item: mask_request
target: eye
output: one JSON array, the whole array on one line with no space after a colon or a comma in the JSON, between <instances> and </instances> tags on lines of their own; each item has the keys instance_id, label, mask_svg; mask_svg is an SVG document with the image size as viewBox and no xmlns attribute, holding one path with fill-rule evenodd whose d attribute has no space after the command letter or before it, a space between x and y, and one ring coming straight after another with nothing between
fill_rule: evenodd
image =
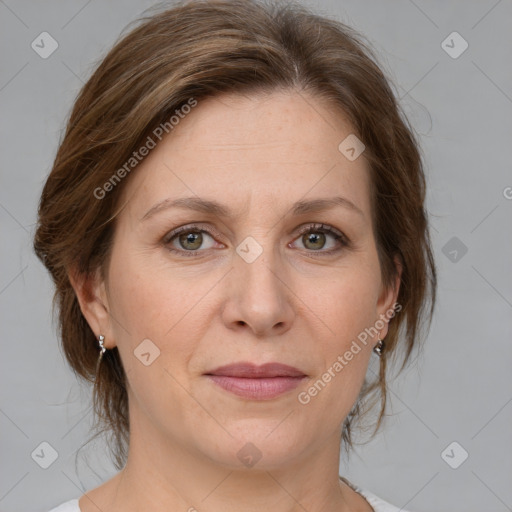
<instances>
[{"instance_id":1,"label":"eye","mask_svg":"<svg viewBox=\"0 0 512 512\"><path fill-rule=\"evenodd\" d=\"M164 243L169 251L185 256L193 256L200 252L213 248L215 242L210 231L200 226L192 225L183 226L174 230L164 238ZM207 243L206 248L204 245L206 241Z\"/></svg>"},{"instance_id":2,"label":"eye","mask_svg":"<svg viewBox=\"0 0 512 512\"><path fill-rule=\"evenodd\" d=\"M164 237L163 243L170 252L186 257L195 256L199 254L215 247L216 242L213 237L215 234L210 229L202 225L186 225L178 228L172 231ZM301 236L297 239L301 242L304 249L309 252L313 252L327 256L338 252L346 248L350 247L350 241L343 233L330 226L322 224L310 224L303 227L299 232ZM222 249L224 245L220 244Z\"/></svg>"},{"instance_id":3,"label":"eye","mask_svg":"<svg viewBox=\"0 0 512 512\"><path fill-rule=\"evenodd\" d=\"M302 228L300 232L301 236L296 240L300 240L306 250L323 254L330 254L338 252L349 246L349 240L345 235L332 227L322 224L312 224ZM329 239L330 237L333 241L329 244ZM322 250L327 246L327 250Z\"/></svg>"}]
</instances>

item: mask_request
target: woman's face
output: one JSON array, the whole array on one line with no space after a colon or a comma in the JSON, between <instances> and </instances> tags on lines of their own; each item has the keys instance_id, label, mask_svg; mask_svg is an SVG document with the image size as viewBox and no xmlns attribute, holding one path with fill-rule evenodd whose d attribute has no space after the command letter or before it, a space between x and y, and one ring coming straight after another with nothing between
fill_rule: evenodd
<instances>
[{"instance_id":1,"label":"woman's face","mask_svg":"<svg viewBox=\"0 0 512 512\"><path fill-rule=\"evenodd\" d=\"M342 424L358 396L377 335L363 336L394 304L397 292L383 290L370 215L369 174L364 156L338 146L352 131L342 116L305 93L277 92L264 96L227 95L200 101L133 171L122 198L127 203L118 218L106 285L99 287L99 296L110 314L97 322L97 331L105 335L105 347L117 345L128 377L132 436L143 436L148 450L172 446L234 468L255 463L264 468L275 467L339 442ZM236 363L278 363L296 368L296 375L286 376L282 368L267 368L266 377L251 378L238 367L229 374L215 369ZM388 329L377 323L383 339Z\"/></svg>"}]
</instances>

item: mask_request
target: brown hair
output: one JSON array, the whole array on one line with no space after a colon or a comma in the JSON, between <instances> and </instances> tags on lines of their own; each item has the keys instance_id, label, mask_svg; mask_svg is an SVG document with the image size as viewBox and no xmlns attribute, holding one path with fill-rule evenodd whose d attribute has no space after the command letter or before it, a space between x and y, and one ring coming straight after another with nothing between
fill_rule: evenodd
<instances>
[{"instance_id":1,"label":"brown hair","mask_svg":"<svg viewBox=\"0 0 512 512\"><path fill-rule=\"evenodd\" d=\"M435 301L437 281L424 204L426 186L419 146L413 130L397 102L368 42L355 30L338 21L315 15L299 4L260 3L253 0L222 0L213 2L188 1L141 18L139 24L113 46L78 95L40 201L33 249L52 275L56 288L53 305L58 306L60 335L65 356L76 374L93 383L93 402L97 425L115 438L111 448L117 469L125 466L129 437L128 404L125 375L117 347L106 352L97 376L95 371L99 352L97 339L83 316L69 277L70 271L86 277L99 269L106 275L115 220L120 207L118 199L129 178L118 181L101 200L95 194L132 155L156 128L187 102L229 92L244 93L270 92L282 88L308 92L343 111L355 134L363 141L371 175L372 220L384 286L392 286L397 270L392 258L397 256L402 267L401 284L397 301L402 310L390 320L385 351L381 358L379 376L372 382L365 381L357 403L343 424L342 440L347 449L354 447L351 432L354 420L361 418L363 398L380 396L381 408L374 434L379 428L386 409L386 370L388 357L403 354L402 371L419 339L425 312L430 329Z\"/></svg>"}]
</instances>

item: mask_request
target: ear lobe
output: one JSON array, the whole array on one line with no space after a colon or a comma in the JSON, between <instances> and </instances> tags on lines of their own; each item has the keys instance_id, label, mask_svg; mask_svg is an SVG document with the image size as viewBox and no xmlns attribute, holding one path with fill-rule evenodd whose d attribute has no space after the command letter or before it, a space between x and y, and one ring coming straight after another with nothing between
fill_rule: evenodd
<instances>
[{"instance_id":1,"label":"ear lobe","mask_svg":"<svg viewBox=\"0 0 512 512\"><path fill-rule=\"evenodd\" d=\"M96 269L92 274L87 274L80 273L74 268L68 271L69 280L74 290L82 312L91 329L97 337L101 334L105 337L104 348L112 348L116 345L113 341L108 301L104 280L102 279L100 269Z\"/></svg>"}]
</instances>

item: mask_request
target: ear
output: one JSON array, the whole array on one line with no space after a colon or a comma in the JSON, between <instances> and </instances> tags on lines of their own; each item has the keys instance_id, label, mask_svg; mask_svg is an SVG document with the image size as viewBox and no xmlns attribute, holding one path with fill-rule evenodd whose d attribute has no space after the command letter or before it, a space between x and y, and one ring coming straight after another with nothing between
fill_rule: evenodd
<instances>
[{"instance_id":1,"label":"ear","mask_svg":"<svg viewBox=\"0 0 512 512\"><path fill-rule=\"evenodd\" d=\"M380 332L380 338L383 339L387 336L388 330L388 325L389 321L392 317L390 316L393 311L394 305L397 301L399 290L400 288L402 272L403 268L400 260L398 256L394 256L394 262L397 273L394 281L390 287L383 289L378 301L378 307L379 319L383 320L385 324L383 328Z\"/></svg>"},{"instance_id":2,"label":"ear","mask_svg":"<svg viewBox=\"0 0 512 512\"><path fill-rule=\"evenodd\" d=\"M97 338L101 335L105 336L104 347L110 349L116 345L113 334L111 317L105 283L101 275L99 267L93 274L85 275L74 268L67 273L78 300L82 313Z\"/></svg>"}]
</instances>

